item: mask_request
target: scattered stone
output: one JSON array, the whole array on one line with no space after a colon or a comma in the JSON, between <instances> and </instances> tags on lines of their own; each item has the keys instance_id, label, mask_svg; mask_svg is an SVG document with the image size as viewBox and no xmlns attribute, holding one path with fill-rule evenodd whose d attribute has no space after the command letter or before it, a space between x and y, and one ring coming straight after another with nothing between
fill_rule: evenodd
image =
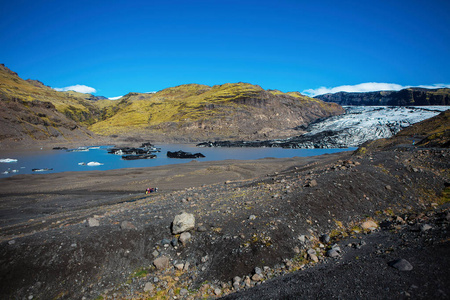
<instances>
[{"instance_id":1,"label":"scattered stone","mask_svg":"<svg viewBox=\"0 0 450 300\"><path fill-rule=\"evenodd\" d=\"M317 255L315 254L308 254L311 260L317 263L319 261Z\"/></svg>"},{"instance_id":2,"label":"scattered stone","mask_svg":"<svg viewBox=\"0 0 450 300\"><path fill-rule=\"evenodd\" d=\"M335 245L332 245L331 249L333 249L337 251L337 252L341 252L341 250L338 244L333 244Z\"/></svg>"},{"instance_id":3,"label":"scattered stone","mask_svg":"<svg viewBox=\"0 0 450 300\"><path fill-rule=\"evenodd\" d=\"M257 267L255 267L254 273L257 274L261 275L262 273L262 272L261 268Z\"/></svg>"},{"instance_id":4,"label":"scattered stone","mask_svg":"<svg viewBox=\"0 0 450 300\"><path fill-rule=\"evenodd\" d=\"M238 282L234 282L233 284L233 288L236 290L239 290L240 284Z\"/></svg>"},{"instance_id":5,"label":"scattered stone","mask_svg":"<svg viewBox=\"0 0 450 300\"><path fill-rule=\"evenodd\" d=\"M214 290L214 294L218 296L221 295L222 292L221 289L217 288L215 289Z\"/></svg>"},{"instance_id":6,"label":"scattered stone","mask_svg":"<svg viewBox=\"0 0 450 300\"><path fill-rule=\"evenodd\" d=\"M242 280L242 278L238 276L235 276L233 279L234 284L235 282L240 283Z\"/></svg>"},{"instance_id":7,"label":"scattered stone","mask_svg":"<svg viewBox=\"0 0 450 300\"><path fill-rule=\"evenodd\" d=\"M171 240L171 244L173 247L177 247L178 245L178 239L174 238Z\"/></svg>"},{"instance_id":8,"label":"scattered stone","mask_svg":"<svg viewBox=\"0 0 450 300\"><path fill-rule=\"evenodd\" d=\"M293 250L295 252L293 253L299 254L300 252L300 250L298 246L295 246Z\"/></svg>"},{"instance_id":9,"label":"scattered stone","mask_svg":"<svg viewBox=\"0 0 450 300\"><path fill-rule=\"evenodd\" d=\"M156 250L155 249L152 253L152 255L156 258L159 254L160 253Z\"/></svg>"},{"instance_id":10,"label":"scattered stone","mask_svg":"<svg viewBox=\"0 0 450 300\"><path fill-rule=\"evenodd\" d=\"M422 224L420 227L421 232L424 232L429 230L432 229L432 226L428 224Z\"/></svg>"},{"instance_id":11,"label":"scattered stone","mask_svg":"<svg viewBox=\"0 0 450 300\"><path fill-rule=\"evenodd\" d=\"M256 216L254 215L250 215L248 219L251 220L255 220L256 218Z\"/></svg>"},{"instance_id":12,"label":"scattered stone","mask_svg":"<svg viewBox=\"0 0 450 300\"><path fill-rule=\"evenodd\" d=\"M183 270L184 266L184 264L182 263L177 263L179 264L175 264L175 268L178 270Z\"/></svg>"},{"instance_id":13,"label":"scattered stone","mask_svg":"<svg viewBox=\"0 0 450 300\"><path fill-rule=\"evenodd\" d=\"M389 190L393 190L392 189L390 185L386 185L385 188L385 189L391 191Z\"/></svg>"},{"instance_id":14,"label":"scattered stone","mask_svg":"<svg viewBox=\"0 0 450 300\"><path fill-rule=\"evenodd\" d=\"M121 229L124 230L134 230L136 229L135 225L128 221L123 221L120 226Z\"/></svg>"},{"instance_id":15,"label":"scattered stone","mask_svg":"<svg viewBox=\"0 0 450 300\"><path fill-rule=\"evenodd\" d=\"M249 276L246 276L244 280L244 283L247 288L251 287L251 280Z\"/></svg>"},{"instance_id":16,"label":"scattered stone","mask_svg":"<svg viewBox=\"0 0 450 300\"><path fill-rule=\"evenodd\" d=\"M201 262L204 263L208 261L209 260L209 256L207 255L201 258Z\"/></svg>"},{"instance_id":17,"label":"scattered stone","mask_svg":"<svg viewBox=\"0 0 450 300\"><path fill-rule=\"evenodd\" d=\"M362 223L361 227L366 230L371 230L371 231L375 230L378 226L378 224L371 220L369 220Z\"/></svg>"},{"instance_id":18,"label":"scattered stone","mask_svg":"<svg viewBox=\"0 0 450 300\"><path fill-rule=\"evenodd\" d=\"M332 248L333 249L328 250L326 253L327 256L332 258L339 257L339 252L337 250Z\"/></svg>"},{"instance_id":19,"label":"scattered stone","mask_svg":"<svg viewBox=\"0 0 450 300\"><path fill-rule=\"evenodd\" d=\"M259 274L255 274L252 276L252 280L255 281L260 281L264 278Z\"/></svg>"},{"instance_id":20,"label":"scattered stone","mask_svg":"<svg viewBox=\"0 0 450 300\"><path fill-rule=\"evenodd\" d=\"M329 243L330 241L330 236L327 234L325 234L321 236L320 239L323 243Z\"/></svg>"},{"instance_id":21,"label":"scattered stone","mask_svg":"<svg viewBox=\"0 0 450 300\"><path fill-rule=\"evenodd\" d=\"M293 264L291 260L287 260L285 263L286 267L290 268L294 265Z\"/></svg>"},{"instance_id":22,"label":"scattered stone","mask_svg":"<svg viewBox=\"0 0 450 300\"><path fill-rule=\"evenodd\" d=\"M397 223L404 224L405 222L403 218L399 216L397 216L395 220L396 220Z\"/></svg>"},{"instance_id":23,"label":"scattered stone","mask_svg":"<svg viewBox=\"0 0 450 300\"><path fill-rule=\"evenodd\" d=\"M15 240L11 240L9 241L8 242L9 245L13 245L17 242Z\"/></svg>"},{"instance_id":24,"label":"scattered stone","mask_svg":"<svg viewBox=\"0 0 450 300\"><path fill-rule=\"evenodd\" d=\"M91 227L98 227L100 224L98 219L94 218L88 218L88 226Z\"/></svg>"},{"instance_id":25,"label":"scattered stone","mask_svg":"<svg viewBox=\"0 0 450 300\"><path fill-rule=\"evenodd\" d=\"M163 270L168 268L169 266L169 258L165 256L163 256L156 258L153 262L153 263L158 270Z\"/></svg>"},{"instance_id":26,"label":"scattered stone","mask_svg":"<svg viewBox=\"0 0 450 300\"><path fill-rule=\"evenodd\" d=\"M197 230L199 232L206 232L207 230L206 226L202 225L198 227Z\"/></svg>"},{"instance_id":27,"label":"scattered stone","mask_svg":"<svg viewBox=\"0 0 450 300\"><path fill-rule=\"evenodd\" d=\"M163 239L161 242L162 245L170 245L171 241L172 240L167 239Z\"/></svg>"},{"instance_id":28,"label":"scattered stone","mask_svg":"<svg viewBox=\"0 0 450 300\"><path fill-rule=\"evenodd\" d=\"M180 296L184 296L188 294L190 292L186 289L184 288L180 290L179 293Z\"/></svg>"},{"instance_id":29,"label":"scattered stone","mask_svg":"<svg viewBox=\"0 0 450 300\"><path fill-rule=\"evenodd\" d=\"M317 181L314 179L310 181L306 186L307 187L313 187L317 186Z\"/></svg>"},{"instance_id":30,"label":"scattered stone","mask_svg":"<svg viewBox=\"0 0 450 300\"><path fill-rule=\"evenodd\" d=\"M299 241L303 243L306 241L306 236L304 235L300 235L298 238Z\"/></svg>"},{"instance_id":31,"label":"scattered stone","mask_svg":"<svg viewBox=\"0 0 450 300\"><path fill-rule=\"evenodd\" d=\"M413 267L407 260L403 259L397 259L399 260L395 260L388 263L390 266L395 268L399 270L400 271L410 271L414 268Z\"/></svg>"},{"instance_id":32,"label":"scattered stone","mask_svg":"<svg viewBox=\"0 0 450 300\"><path fill-rule=\"evenodd\" d=\"M180 235L179 240L183 245L186 245L191 239L191 234L188 232L184 232Z\"/></svg>"},{"instance_id":33,"label":"scattered stone","mask_svg":"<svg viewBox=\"0 0 450 300\"><path fill-rule=\"evenodd\" d=\"M195 228L195 218L193 214L188 214L190 213L183 212L182 214L176 215L173 221L172 226L172 232L173 234L177 234L185 232L191 230Z\"/></svg>"},{"instance_id":34,"label":"scattered stone","mask_svg":"<svg viewBox=\"0 0 450 300\"><path fill-rule=\"evenodd\" d=\"M151 282L147 282L144 287L144 292L152 292L154 289L154 287L152 283Z\"/></svg>"},{"instance_id":35,"label":"scattered stone","mask_svg":"<svg viewBox=\"0 0 450 300\"><path fill-rule=\"evenodd\" d=\"M186 271L188 271L190 264L191 263L187 262L184 264L184 266L183 270Z\"/></svg>"}]
</instances>

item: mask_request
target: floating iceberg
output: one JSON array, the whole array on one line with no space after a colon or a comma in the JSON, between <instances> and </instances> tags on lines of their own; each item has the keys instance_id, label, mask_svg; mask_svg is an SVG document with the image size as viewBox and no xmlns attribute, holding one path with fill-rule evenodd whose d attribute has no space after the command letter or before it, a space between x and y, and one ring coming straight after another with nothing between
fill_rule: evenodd
<instances>
[{"instance_id":1,"label":"floating iceberg","mask_svg":"<svg viewBox=\"0 0 450 300\"><path fill-rule=\"evenodd\" d=\"M51 171L54 169L52 168L34 168L33 167L32 172L42 172Z\"/></svg>"},{"instance_id":2,"label":"floating iceberg","mask_svg":"<svg viewBox=\"0 0 450 300\"><path fill-rule=\"evenodd\" d=\"M105 165L103 163L95 162L90 162L86 164L88 165L86 166L96 166Z\"/></svg>"},{"instance_id":3,"label":"floating iceberg","mask_svg":"<svg viewBox=\"0 0 450 300\"><path fill-rule=\"evenodd\" d=\"M0 159L0 163L13 163L19 161L16 159L7 158L5 159Z\"/></svg>"}]
</instances>

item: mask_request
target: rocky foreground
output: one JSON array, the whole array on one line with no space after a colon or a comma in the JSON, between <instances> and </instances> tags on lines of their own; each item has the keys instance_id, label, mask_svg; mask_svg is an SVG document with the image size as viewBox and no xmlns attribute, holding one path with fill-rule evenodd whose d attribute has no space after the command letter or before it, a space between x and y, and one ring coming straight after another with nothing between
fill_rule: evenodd
<instances>
[{"instance_id":1,"label":"rocky foreground","mask_svg":"<svg viewBox=\"0 0 450 300\"><path fill-rule=\"evenodd\" d=\"M2 220L0 258L1 298L112 299L190 299L223 297L227 299L370 298L448 298L450 294L449 219L449 147L424 148L391 139L362 147L354 153L348 152L311 158L271 159L250 162L190 163L185 165L111 172L76 174L21 175L2 180L0 187ZM156 184L161 192L146 195L139 187ZM421 136L426 140L433 140L432 136Z\"/></svg>"}]
</instances>

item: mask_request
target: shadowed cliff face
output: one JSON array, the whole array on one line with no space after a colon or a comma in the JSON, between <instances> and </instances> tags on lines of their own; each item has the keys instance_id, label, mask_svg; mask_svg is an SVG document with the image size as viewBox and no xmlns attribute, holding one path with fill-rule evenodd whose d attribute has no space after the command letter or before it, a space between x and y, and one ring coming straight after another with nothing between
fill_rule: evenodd
<instances>
[{"instance_id":1,"label":"shadowed cliff face","mask_svg":"<svg viewBox=\"0 0 450 300\"><path fill-rule=\"evenodd\" d=\"M408 88L400 91L381 91L361 93L353 93L341 92L316 96L315 98L328 102L337 103L341 105L370 105L368 106L379 105L406 106L443 105L450 105L450 89L446 88L440 89Z\"/></svg>"}]
</instances>

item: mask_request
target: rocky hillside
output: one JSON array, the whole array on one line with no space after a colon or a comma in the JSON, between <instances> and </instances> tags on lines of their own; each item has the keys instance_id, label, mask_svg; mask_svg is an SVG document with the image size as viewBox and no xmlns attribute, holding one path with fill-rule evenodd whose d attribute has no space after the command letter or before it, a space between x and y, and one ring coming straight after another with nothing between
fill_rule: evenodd
<instances>
[{"instance_id":1,"label":"rocky hillside","mask_svg":"<svg viewBox=\"0 0 450 300\"><path fill-rule=\"evenodd\" d=\"M327 103L295 93L285 93L275 90L265 90L258 86L245 83L231 83L222 85L210 86L195 84L183 85L166 89L153 94L131 93L125 96L115 104L105 107L102 120L89 127L92 131L102 135L150 135L154 140L161 136L167 139L186 141L195 141L213 139L254 139L266 137L285 137L298 134L297 128L308 124L318 119L340 114L345 111L338 105Z\"/></svg>"},{"instance_id":2,"label":"rocky hillside","mask_svg":"<svg viewBox=\"0 0 450 300\"><path fill-rule=\"evenodd\" d=\"M30 143L37 141L75 141L88 139L95 135L84 126L99 120L100 110L93 104L96 97L89 95L73 92L58 92L36 80L23 80L16 74L3 65L0 65L0 139L2 145L13 142Z\"/></svg>"},{"instance_id":3,"label":"rocky hillside","mask_svg":"<svg viewBox=\"0 0 450 300\"><path fill-rule=\"evenodd\" d=\"M440 89L409 88L398 91L380 91L360 93L356 93L341 92L316 96L315 98L328 102L337 103L341 105L364 105L373 106L378 105L401 106L413 106L436 105L450 105L450 89L446 88Z\"/></svg>"}]
</instances>

